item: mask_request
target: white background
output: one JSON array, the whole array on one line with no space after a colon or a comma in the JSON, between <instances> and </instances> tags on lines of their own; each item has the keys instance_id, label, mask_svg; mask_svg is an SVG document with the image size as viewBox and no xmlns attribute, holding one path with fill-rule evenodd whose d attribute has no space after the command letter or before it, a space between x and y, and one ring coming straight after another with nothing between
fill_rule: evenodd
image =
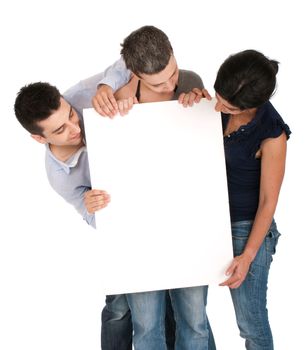
<instances>
[{"instance_id":1,"label":"white background","mask_svg":"<svg viewBox=\"0 0 307 350\"><path fill-rule=\"evenodd\" d=\"M17 123L12 108L17 91L23 84L40 80L56 84L62 92L77 81L100 71L119 57L120 43L132 30L146 24L152 24L164 30L170 38L180 67L193 70L200 74L210 92L219 66L229 54L248 48L254 48L281 62L278 78L278 90L272 101L292 129L293 134L289 143L287 171L276 217L282 235L271 271L268 298L269 313L277 350L302 349L305 343L306 288L304 284L306 265L305 251L306 239L305 219L306 213L306 155L305 118L306 44L306 24L302 1L198 1L111 1L22 1L12 0L0 4L1 62L0 66L1 92L1 190L0 294L0 345L1 349L99 349L100 315L104 300L102 283L95 267L100 253L90 238L97 233L85 225L75 211L50 189L45 175L43 147L35 143ZM218 349L245 349L239 337L227 289L215 287L209 290L208 310ZM121 259L114 253L114 264Z\"/></svg>"}]
</instances>

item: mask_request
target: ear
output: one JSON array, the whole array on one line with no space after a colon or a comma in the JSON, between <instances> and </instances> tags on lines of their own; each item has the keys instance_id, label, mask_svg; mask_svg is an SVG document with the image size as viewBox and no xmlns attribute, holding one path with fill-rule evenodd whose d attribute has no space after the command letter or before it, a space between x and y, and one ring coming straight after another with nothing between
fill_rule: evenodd
<instances>
[{"instance_id":1,"label":"ear","mask_svg":"<svg viewBox=\"0 0 307 350\"><path fill-rule=\"evenodd\" d=\"M46 139L42 136L34 134L31 134L31 137L35 140L40 143L45 144L47 143Z\"/></svg>"}]
</instances>

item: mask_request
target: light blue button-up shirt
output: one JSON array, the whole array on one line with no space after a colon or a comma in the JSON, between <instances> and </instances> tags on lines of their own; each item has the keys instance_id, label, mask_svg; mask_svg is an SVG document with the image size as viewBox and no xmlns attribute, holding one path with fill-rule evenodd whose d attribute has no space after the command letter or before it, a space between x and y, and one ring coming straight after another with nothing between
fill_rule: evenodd
<instances>
[{"instance_id":1,"label":"light blue button-up shirt","mask_svg":"<svg viewBox=\"0 0 307 350\"><path fill-rule=\"evenodd\" d=\"M84 193L91 189L91 183L89 169L87 150L85 146L80 149L70 158L65 162L58 160L51 152L49 145L46 145L46 153L45 162L47 174L49 182L53 189L69 203L73 205L87 223L95 227L95 218L94 214L89 214L86 209L84 202ZM109 85L115 91L129 81L131 72L127 70L124 62L121 58L103 72L82 81L72 87L63 94L64 99L77 111L81 122L81 126L83 130L83 116L82 118L83 109L92 107L91 99L95 95L98 85L103 84Z\"/></svg>"}]
</instances>

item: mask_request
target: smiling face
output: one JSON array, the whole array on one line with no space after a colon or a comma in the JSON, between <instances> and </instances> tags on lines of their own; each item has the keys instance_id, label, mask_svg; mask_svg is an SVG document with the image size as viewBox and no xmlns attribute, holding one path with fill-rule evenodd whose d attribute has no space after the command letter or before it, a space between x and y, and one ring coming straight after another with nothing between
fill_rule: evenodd
<instances>
[{"instance_id":1,"label":"smiling face","mask_svg":"<svg viewBox=\"0 0 307 350\"><path fill-rule=\"evenodd\" d=\"M75 110L61 97L60 102L60 107L46 119L45 119L36 123L43 129L43 136L37 135L31 135L35 140L41 143L48 143L55 146L79 146L82 142L82 135L78 116Z\"/></svg>"},{"instance_id":2,"label":"smiling face","mask_svg":"<svg viewBox=\"0 0 307 350\"><path fill-rule=\"evenodd\" d=\"M169 62L165 68L161 72L154 74L139 74L140 80L151 90L158 93L166 93L174 91L177 84L178 83L179 71L175 57L172 55L170 58Z\"/></svg>"}]
</instances>

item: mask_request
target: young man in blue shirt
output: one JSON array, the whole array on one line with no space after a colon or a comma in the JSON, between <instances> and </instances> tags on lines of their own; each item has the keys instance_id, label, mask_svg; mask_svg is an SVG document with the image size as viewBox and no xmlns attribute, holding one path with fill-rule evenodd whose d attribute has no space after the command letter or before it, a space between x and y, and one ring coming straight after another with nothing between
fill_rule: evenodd
<instances>
[{"instance_id":1,"label":"young man in blue shirt","mask_svg":"<svg viewBox=\"0 0 307 350\"><path fill-rule=\"evenodd\" d=\"M94 212L105 207L110 199L109 195L104 191L92 189L89 171L87 151L84 139L82 109L91 107L91 100L96 91L99 82L105 82L116 87L116 73L113 77L113 82L106 78L103 72L79 83L71 88L61 96L57 88L47 83L40 82L27 85L20 90L15 102L15 113L18 120L25 129L30 132L32 138L41 143L46 145L46 154L45 159L47 175L50 183L54 190L58 193L68 202L73 205L87 223L94 227L95 223ZM129 309L124 295L119 295L106 297L106 306L102 312L102 328L101 341L102 349L113 349L126 350L131 349L131 341L132 333ZM123 63L118 62L114 65Z\"/></svg>"}]
</instances>

